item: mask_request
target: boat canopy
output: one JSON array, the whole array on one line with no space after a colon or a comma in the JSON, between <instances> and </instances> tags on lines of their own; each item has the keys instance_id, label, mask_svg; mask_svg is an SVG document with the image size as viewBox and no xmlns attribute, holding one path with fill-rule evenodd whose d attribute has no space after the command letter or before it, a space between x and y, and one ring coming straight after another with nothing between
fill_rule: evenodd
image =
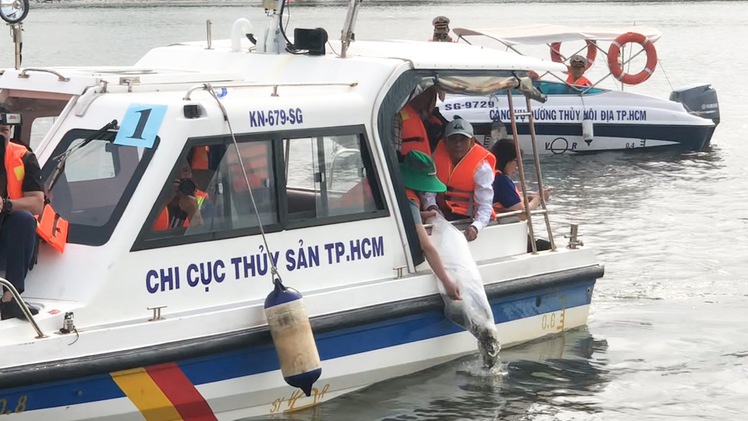
<instances>
[{"instance_id":1,"label":"boat canopy","mask_svg":"<svg viewBox=\"0 0 748 421\"><path fill-rule=\"evenodd\" d=\"M548 24L531 25L499 28L476 29L460 28L454 28L453 32L460 37L475 36L484 36L500 42L508 46L519 45L527 45L548 44L556 42L561 42L582 40L613 41L620 35L630 32L639 33L645 36L653 43L661 37L661 32L653 28L644 26L612 27L571 26Z\"/></svg>"},{"instance_id":2,"label":"boat canopy","mask_svg":"<svg viewBox=\"0 0 748 421\"><path fill-rule=\"evenodd\" d=\"M410 61L415 69L429 70L434 69L472 70L541 71L564 71L566 67L555 62L524 56L520 56L495 49L458 43L423 42L411 41L357 41L351 44L349 51L350 56L400 59Z\"/></svg>"}]
</instances>

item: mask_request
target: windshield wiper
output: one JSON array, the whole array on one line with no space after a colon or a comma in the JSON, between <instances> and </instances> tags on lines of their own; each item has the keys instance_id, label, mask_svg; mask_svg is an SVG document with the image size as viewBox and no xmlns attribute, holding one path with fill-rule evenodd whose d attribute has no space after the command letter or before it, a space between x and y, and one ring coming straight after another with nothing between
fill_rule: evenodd
<instances>
[{"instance_id":1,"label":"windshield wiper","mask_svg":"<svg viewBox=\"0 0 748 421\"><path fill-rule=\"evenodd\" d=\"M46 191L50 193L60 176L64 170L66 161L72 153L82 148L105 133L112 128L116 128L118 123L116 119L104 125L100 130L87 137L78 145L51 159L58 161L57 162L56 167Z\"/></svg>"}]
</instances>

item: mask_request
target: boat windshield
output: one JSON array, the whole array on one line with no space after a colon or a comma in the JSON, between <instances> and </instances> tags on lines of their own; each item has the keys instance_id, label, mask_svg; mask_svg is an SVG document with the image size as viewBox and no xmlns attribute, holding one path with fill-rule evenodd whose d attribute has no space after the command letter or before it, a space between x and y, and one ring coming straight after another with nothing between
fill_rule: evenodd
<instances>
[{"instance_id":1,"label":"boat windshield","mask_svg":"<svg viewBox=\"0 0 748 421\"><path fill-rule=\"evenodd\" d=\"M53 208L70 223L68 242L91 245L102 245L108 241L148 163L158 142L158 137L153 148L148 149L130 146L122 146L112 143L116 135L114 131L99 132L97 136L89 141L90 137L97 134L95 130L74 129L65 135L45 164L42 173L47 195ZM55 175L59 167L62 171ZM64 165L59 165L62 158Z\"/></svg>"},{"instance_id":2,"label":"boat windshield","mask_svg":"<svg viewBox=\"0 0 748 421\"><path fill-rule=\"evenodd\" d=\"M533 83L545 94L548 95L579 95L583 93L584 95L597 94L604 92L606 90L594 87L590 88L582 87L574 87L562 82L550 81L541 80L543 81ZM513 94L519 95L519 91L513 90Z\"/></svg>"}]
</instances>

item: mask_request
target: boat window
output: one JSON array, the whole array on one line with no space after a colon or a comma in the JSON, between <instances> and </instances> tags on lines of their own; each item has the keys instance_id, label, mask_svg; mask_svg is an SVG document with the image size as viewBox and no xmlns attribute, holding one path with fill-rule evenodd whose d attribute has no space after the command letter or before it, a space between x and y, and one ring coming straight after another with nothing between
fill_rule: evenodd
<instances>
[{"instance_id":1,"label":"boat window","mask_svg":"<svg viewBox=\"0 0 748 421\"><path fill-rule=\"evenodd\" d=\"M284 153L288 173L286 192L290 224L310 222L316 224L325 218L374 213L385 208L376 184L371 160L362 135L351 134L349 135L300 137L284 139Z\"/></svg>"},{"instance_id":2,"label":"boat window","mask_svg":"<svg viewBox=\"0 0 748 421\"><path fill-rule=\"evenodd\" d=\"M231 210L227 216L231 218L231 228L255 227L259 226L258 214L263 225L275 224L279 221L277 207L276 180L273 162L273 151L271 139L238 144L229 146L223 159L221 169L227 172L230 193L228 197ZM214 177L209 187L217 192L214 187L221 177Z\"/></svg>"},{"instance_id":3,"label":"boat window","mask_svg":"<svg viewBox=\"0 0 748 421\"><path fill-rule=\"evenodd\" d=\"M55 122L58 116L48 116L46 117L41 117L34 119L31 125L31 129L29 143L30 147L34 150L39 146L42 141L44 137Z\"/></svg>"},{"instance_id":4,"label":"boat window","mask_svg":"<svg viewBox=\"0 0 748 421\"><path fill-rule=\"evenodd\" d=\"M88 130L73 130L65 135L42 170L42 175L46 189L55 180L47 194L54 209L70 222L68 242L81 244L100 245L107 242L122 213L154 150L112 144L117 132L107 132L88 141L89 137L97 132ZM58 168L62 171L57 176Z\"/></svg>"},{"instance_id":5,"label":"boat window","mask_svg":"<svg viewBox=\"0 0 748 421\"><path fill-rule=\"evenodd\" d=\"M388 216L371 157L361 129L334 128L327 130L316 130L302 134L279 133L238 137L236 146L230 137L190 140L163 185L162 191L152 209L133 250L138 250L259 234L260 219L265 232Z\"/></svg>"},{"instance_id":6,"label":"boat window","mask_svg":"<svg viewBox=\"0 0 748 421\"><path fill-rule=\"evenodd\" d=\"M0 91L0 98L5 106L11 110L22 114L22 125L14 127L14 140L30 147L35 150L39 145L60 114L73 96L68 94L64 94L45 92L36 92L15 90L11 91Z\"/></svg>"},{"instance_id":7,"label":"boat window","mask_svg":"<svg viewBox=\"0 0 748 421\"><path fill-rule=\"evenodd\" d=\"M200 144L188 147L179 159L165 183L159 201L155 205L145 231L147 239L154 240L168 239L166 243L159 241L152 243L166 245L184 242L175 238L191 236L191 242L254 233L259 225L258 215L264 226L271 226L279 222L272 140L239 140L236 145L229 139L222 143Z\"/></svg>"}]
</instances>

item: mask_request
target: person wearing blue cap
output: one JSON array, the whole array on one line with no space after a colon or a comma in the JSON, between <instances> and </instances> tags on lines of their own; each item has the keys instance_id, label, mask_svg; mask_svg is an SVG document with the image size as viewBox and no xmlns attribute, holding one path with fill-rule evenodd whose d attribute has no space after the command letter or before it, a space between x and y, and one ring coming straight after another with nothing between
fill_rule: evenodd
<instances>
[{"instance_id":1,"label":"person wearing blue cap","mask_svg":"<svg viewBox=\"0 0 748 421\"><path fill-rule=\"evenodd\" d=\"M415 150L408 153L400 167L410 204L411 210L419 240L424 256L442 285L448 297L454 300L460 300L460 293L458 285L447 273L437 250L433 245L423 223L423 219L435 215L436 211L427 211L421 212L421 201L419 193L438 193L446 191L447 187L436 176L436 170L433 160L426 154Z\"/></svg>"}]
</instances>

